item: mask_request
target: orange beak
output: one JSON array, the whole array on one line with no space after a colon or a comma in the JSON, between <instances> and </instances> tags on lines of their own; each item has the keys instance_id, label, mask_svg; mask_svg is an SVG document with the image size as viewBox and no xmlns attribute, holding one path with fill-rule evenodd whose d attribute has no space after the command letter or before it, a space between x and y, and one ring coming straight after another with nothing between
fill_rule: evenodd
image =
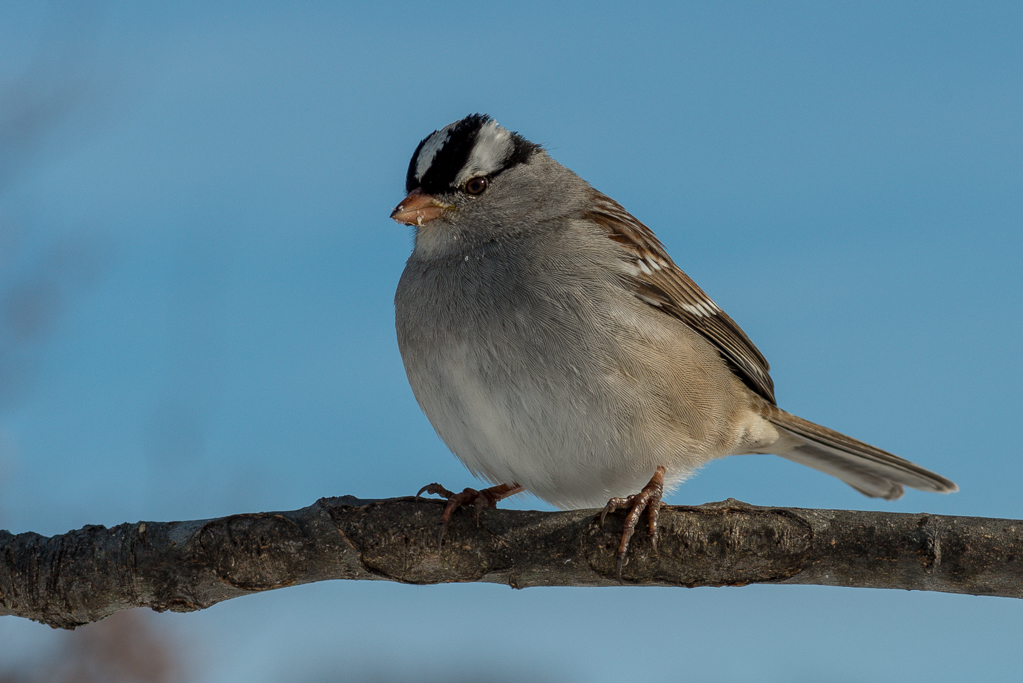
<instances>
[{"instance_id":1,"label":"orange beak","mask_svg":"<svg viewBox=\"0 0 1023 683\"><path fill-rule=\"evenodd\" d=\"M397 222L412 226L420 226L439 217L453 206L441 202L431 195L423 193L420 188L416 188L395 208L390 217Z\"/></svg>"}]
</instances>

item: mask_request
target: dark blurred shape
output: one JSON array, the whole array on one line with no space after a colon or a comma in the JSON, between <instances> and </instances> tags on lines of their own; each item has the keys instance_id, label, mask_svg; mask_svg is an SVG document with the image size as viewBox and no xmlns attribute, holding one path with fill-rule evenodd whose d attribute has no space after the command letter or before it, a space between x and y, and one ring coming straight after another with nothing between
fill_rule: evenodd
<instances>
[{"instance_id":1,"label":"dark blurred shape","mask_svg":"<svg viewBox=\"0 0 1023 683\"><path fill-rule=\"evenodd\" d=\"M3 293L2 324L9 330L15 344L43 336L49 330L53 320L61 310L63 301L56 282L48 279L39 279L31 281L17 282L10 290Z\"/></svg>"},{"instance_id":2,"label":"dark blurred shape","mask_svg":"<svg viewBox=\"0 0 1023 683\"><path fill-rule=\"evenodd\" d=\"M62 649L64 661L55 667L53 677L46 680L56 683L171 683L179 678L176 670L174 649L168 638L154 630L142 610L132 610L114 615L101 622L81 629L67 638Z\"/></svg>"},{"instance_id":3,"label":"dark blurred shape","mask_svg":"<svg viewBox=\"0 0 1023 683\"><path fill-rule=\"evenodd\" d=\"M80 292L96 282L106 267L108 247L93 231L83 232L81 226L60 226L73 231L53 239L53 228L47 228L48 237L41 237L33 228L31 207L14 206L4 201L4 190L39 161L71 150L81 143L95 119L96 105L106 100L109 68L100 68L93 60L104 2L59 2L51 4L36 49L36 56L13 82L0 83L0 411L16 403L31 384L39 363L39 347ZM78 124L69 134L58 135L67 123ZM59 139L57 146L48 149L48 141Z\"/></svg>"},{"instance_id":4,"label":"dark blurred shape","mask_svg":"<svg viewBox=\"0 0 1023 683\"><path fill-rule=\"evenodd\" d=\"M81 113L86 97L95 100L100 89L94 79L87 77L90 54L95 42L104 2L58 2L52 4L37 49L37 56L21 76L11 84L0 84L0 192L39 157L45 143L73 113Z\"/></svg>"},{"instance_id":5,"label":"dark blurred shape","mask_svg":"<svg viewBox=\"0 0 1023 683\"><path fill-rule=\"evenodd\" d=\"M31 384L40 360L42 343L55 329L60 319L84 292L98 281L106 268L110 250L101 238L93 235L68 234L59 236L55 244L41 248L29 239L19 242L20 252L6 255L9 264L0 263L0 412L17 403ZM0 243L2 243L5 225L0 224Z\"/></svg>"},{"instance_id":6,"label":"dark blurred shape","mask_svg":"<svg viewBox=\"0 0 1023 683\"><path fill-rule=\"evenodd\" d=\"M153 627L154 617L143 610L131 610L115 614L102 621L71 632L60 634L61 642L46 661L33 666L27 666L28 662L21 662L18 668L0 672L0 683L174 683L182 680L180 646L168 635Z\"/></svg>"},{"instance_id":7,"label":"dark blurred shape","mask_svg":"<svg viewBox=\"0 0 1023 683\"><path fill-rule=\"evenodd\" d=\"M74 293L96 283L105 267L101 241L95 237L83 235L68 235L41 254L31 259L26 271L14 274L12 282L0 289L0 328L8 330L14 343L25 343L44 336L50 331L55 320L68 304L68 300Z\"/></svg>"}]
</instances>

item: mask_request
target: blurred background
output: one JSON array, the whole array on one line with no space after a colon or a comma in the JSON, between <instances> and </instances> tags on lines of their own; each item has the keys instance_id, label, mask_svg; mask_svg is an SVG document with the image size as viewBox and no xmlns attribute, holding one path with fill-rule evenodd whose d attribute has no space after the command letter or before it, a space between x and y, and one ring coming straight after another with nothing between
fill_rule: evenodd
<instances>
[{"instance_id":1,"label":"blurred background","mask_svg":"<svg viewBox=\"0 0 1023 683\"><path fill-rule=\"evenodd\" d=\"M666 501L687 505L733 497L755 504L1023 518L1023 461L1018 454L1023 318L1023 7L1017 3L632 3L522 3L29 3L2 1L0 5L0 529L56 534L87 524L210 518L239 512L294 509L327 495L401 496L435 480L457 490L474 482L433 433L407 386L394 337L392 295L412 241L387 215L402 196L407 161L421 137L471 112L485 112L537 143L654 228L676 260L747 332L771 362L782 407L912 459L958 482L962 492L947 497L910 491L900 502L871 501L834 479L768 455L713 462ZM69 634L14 617L0 618L0 681L310 682L357 681L618 681L635 677L703 681L907 681L1009 679L1017 674L1023 603L1006 599L855 589L761 586L734 589L512 589L487 585L419 586L331 581L237 599L191 615L128 612ZM524 497L513 507L547 507Z\"/></svg>"}]
</instances>

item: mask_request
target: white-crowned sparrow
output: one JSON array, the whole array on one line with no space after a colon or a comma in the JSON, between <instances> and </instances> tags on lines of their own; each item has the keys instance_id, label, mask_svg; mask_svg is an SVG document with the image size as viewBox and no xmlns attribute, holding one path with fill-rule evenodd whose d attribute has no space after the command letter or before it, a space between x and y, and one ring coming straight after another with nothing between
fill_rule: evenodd
<instances>
[{"instance_id":1,"label":"white-crowned sparrow","mask_svg":"<svg viewBox=\"0 0 1023 683\"><path fill-rule=\"evenodd\" d=\"M456 495L436 484L424 489L449 497L444 524L457 505L480 499L489 504L523 489L561 508L600 506L631 508L619 553L619 568L640 513L649 505L651 531L656 539L656 516L662 487L673 488L709 460L735 454L773 453L837 477L868 497L900 498L904 486L935 492L957 491L955 483L897 456L785 412L776 406L768 363L735 322L677 267L652 232L613 200L599 192L536 145L482 115L471 115L425 137L412 156L406 179L407 198L392 212L392 219L415 227L415 245L396 290L396 332L408 379L419 404L444 442L475 474L498 486Z\"/></svg>"}]
</instances>

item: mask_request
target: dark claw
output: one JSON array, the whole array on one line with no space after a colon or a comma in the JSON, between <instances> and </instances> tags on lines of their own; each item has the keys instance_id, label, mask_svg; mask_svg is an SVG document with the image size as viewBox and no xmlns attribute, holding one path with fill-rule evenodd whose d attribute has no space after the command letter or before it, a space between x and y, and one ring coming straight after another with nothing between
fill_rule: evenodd
<instances>
[{"instance_id":1,"label":"dark claw","mask_svg":"<svg viewBox=\"0 0 1023 683\"><path fill-rule=\"evenodd\" d=\"M607 503L601 513L600 518L600 527L604 524L607 514L612 513L620 509L622 509L631 505L635 495L633 495L626 498L611 498Z\"/></svg>"},{"instance_id":2,"label":"dark claw","mask_svg":"<svg viewBox=\"0 0 1023 683\"><path fill-rule=\"evenodd\" d=\"M420 489L415 496L417 499L425 492L432 495L439 495L445 498L449 499L455 495L455 494L438 483L432 483L425 486Z\"/></svg>"}]
</instances>

